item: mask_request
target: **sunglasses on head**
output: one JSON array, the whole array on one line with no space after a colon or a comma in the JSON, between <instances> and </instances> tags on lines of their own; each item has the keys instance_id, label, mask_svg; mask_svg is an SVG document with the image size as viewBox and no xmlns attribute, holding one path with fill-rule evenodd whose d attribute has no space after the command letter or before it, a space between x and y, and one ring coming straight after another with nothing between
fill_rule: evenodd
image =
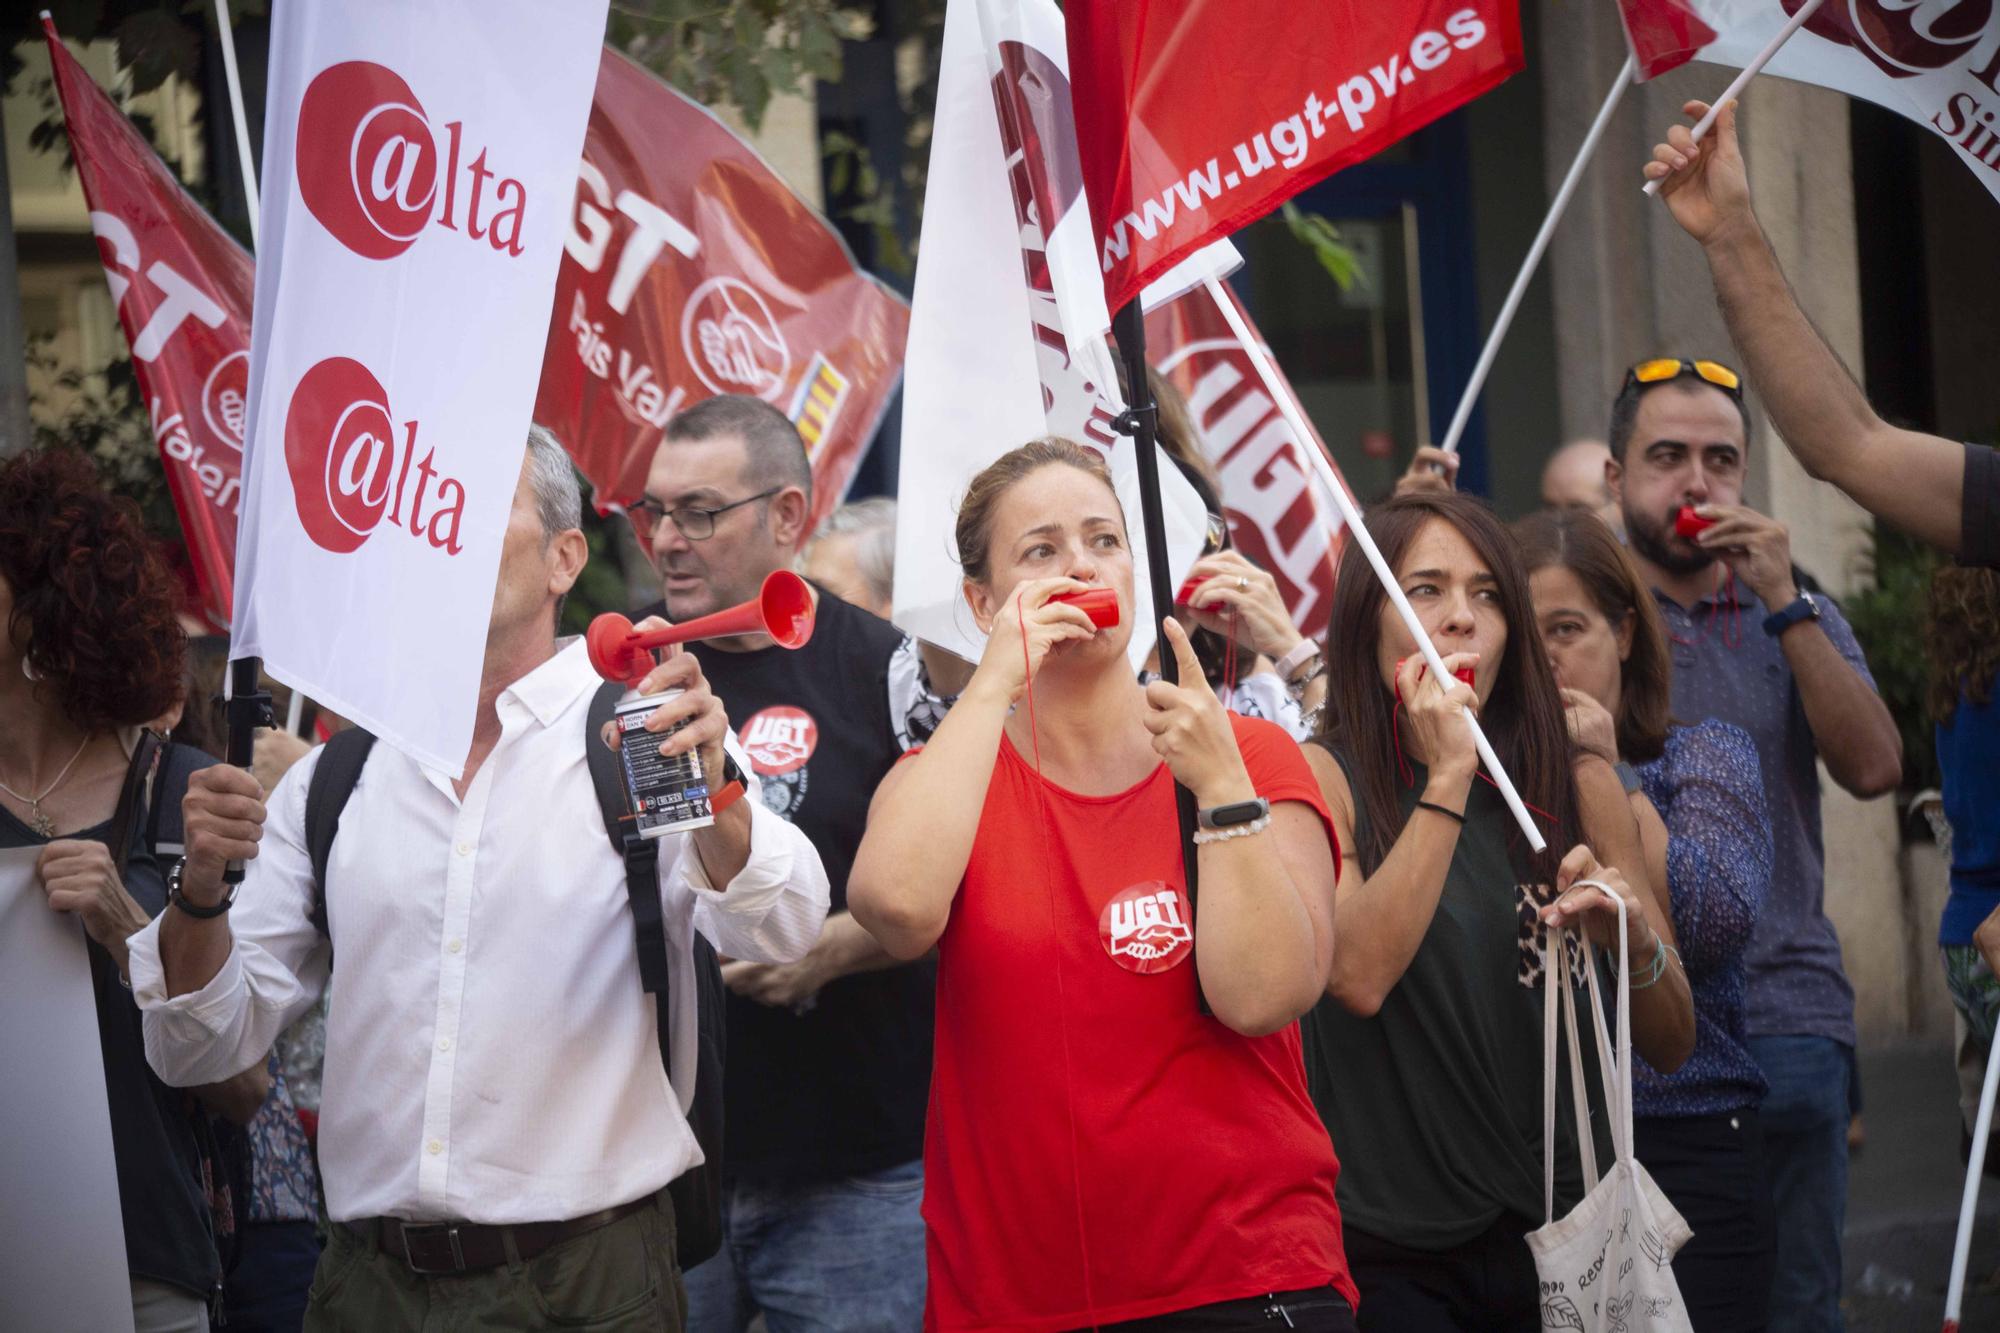
<instances>
[{"instance_id":1,"label":"sunglasses on head","mask_svg":"<svg viewBox=\"0 0 2000 1333\"><path fill-rule=\"evenodd\" d=\"M1686 360L1678 358L1655 358L1637 363L1627 371L1626 388L1636 385L1656 385L1684 377L1696 377L1740 399L1742 395L1741 377L1734 370L1714 360Z\"/></svg>"}]
</instances>

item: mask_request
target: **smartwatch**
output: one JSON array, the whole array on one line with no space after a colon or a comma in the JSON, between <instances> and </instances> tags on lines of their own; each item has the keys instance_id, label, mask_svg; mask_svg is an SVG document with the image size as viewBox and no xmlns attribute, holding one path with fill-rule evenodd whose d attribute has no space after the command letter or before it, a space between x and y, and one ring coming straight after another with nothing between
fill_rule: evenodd
<instances>
[{"instance_id":1,"label":"smartwatch","mask_svg":"<svg viewBox=\"0 0 2000 1333\"><path fill-rule=\"evenodd\" d=\"M1820 600L1810 593L1803 593L1787 606L1769 616L1763 623L1763 629L1766 634L1775 637L1780 636L1792 626L1807 621L1816 621L1820 619L1822 610Z\"/></svg>"},{"instance_id":2,"label":"smartwatch","mask_svg":"<svg viewBox=\"0 0 2000 1333\"><path fill-rule=\"evenodd\" d=\"M1198 813L1199 828L1212 830L1223 829L1252 823L1270 814L1270 803L1266 798L1258 797L1251 800L1201 809Z\"/></svg>"},{"instance_id":3,"label":"smartwatch","mask_svg":"<svg viewBox=\"0 0 2000 1333\"><path fill-rule=\"evenodd\" d=\"M1627 762L1621 761L1614 764L1614 769L1621 782L1624 791L1628 796L1640 792L1642 785L1641 779L1634 766Z\"/></svg>"},{"instance_id":4,"label":"smartwatch","mask_svg":"<svg viewBox=\"0 0 2000 1333\"><path fill-rule=\"evenodd\" d=\"M215 905L203 906L192 903L183 896L181 888L187 858L181 857L170 869L167 876L167 900L170 905L198 919L211 919L224 915L233 906L239 885L227 883L224 896Z\"/></svg>"}]
</instances>

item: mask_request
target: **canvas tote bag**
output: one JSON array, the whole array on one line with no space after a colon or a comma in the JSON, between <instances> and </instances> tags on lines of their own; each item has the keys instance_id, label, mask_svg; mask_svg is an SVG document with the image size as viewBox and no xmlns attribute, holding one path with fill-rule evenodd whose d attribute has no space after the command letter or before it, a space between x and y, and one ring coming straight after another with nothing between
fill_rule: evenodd
<instances>
[{"instance_id":1,"label":"canvas tote bag","mask_svg":"<svg viewBox=\"0 0 2000 1333\"><path fill-rule=\"evenodd\" d=\"M1692 1234L1686 1223L1633 1155L1632 1068L1629 961L1625 939L1625 903L1596 880L1581 880L1574 888L1597 888L1619 907L1616 1052L1609 1042L1592 945L1584 937L1583 965L1612 1139L1613 1161L1601 1180L1597 1174L1578 1039L1577 992L1566 949L1555 931L1544 932L1545 1026L1544 1119L1545 1225L1526 1236L1539 1273L1543 1333L1693 1333L1669 1262ZM1558 1009L1568 1038L1568 1056L1586 1195L1573 1211L1558 1221L1553 1215Z\"/></svg>"}]
</instances>

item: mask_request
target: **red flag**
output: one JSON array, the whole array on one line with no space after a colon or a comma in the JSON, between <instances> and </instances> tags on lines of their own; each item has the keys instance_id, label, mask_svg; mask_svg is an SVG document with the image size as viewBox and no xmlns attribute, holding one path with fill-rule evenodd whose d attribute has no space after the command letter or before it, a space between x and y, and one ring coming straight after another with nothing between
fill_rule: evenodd
<instances>
[{"instance_id":1,"label":"red flag","mask_svg":"<svg viewBox=\"0 0 2000 1333\"><path fill-rule=\"evenodd\" d=\"M1717 38L1717 27L1725 25L1729 16L1716 12L1728 8L1724 0L1617 0L1628 44L1636 60L1639 80L1644 81L1686 63Z\"/></svg>"},{"instance_id":2,"label":"red flag","mask_svg":"<svg viewBox=\"0 0 2000 1333\"><path fill-rule=\"evenodd\" d=\"M1306 637L1320 640L1328 626L1338 561L1346 538L1338 505L1317 475L1307 451L1327 452L1320 439L1297 440L1262 384L1253 363L1205 288L1197 288L1147 315L1146 332L1153 362L1186 398L1207 458L1220 477L1234 547L1275 577L1295 624ZM1242 315L1253 336L1261 338L1246 311Z\"/></svg>"},{"instance_id":3,"label":"red flag","mask_svg":"<svg viewBox=\"0 0 2000 1333\"><path fill-rule=\"evenodd\" d=\"M125 334L189 555L204 615L218 628L229 625L240 491L253 269L252 258L190 197L152 147L69 54L49 20L44 19L54 76L99 252Z\"/></svg>"},{"instance_id":4,"label":"red flag","mask_svg":"<svg viewBox=\"0 0 2000 1333\"><path fill-rule=\"evenodd\" d=\"M1238 0L1124 0L1074 5L1067 12L1072 91L1083 175L1099 240L1110 309L1119 309L1186 254L1273 209L1290 196L1416 130L1504 80L1524 63L1516 0L1317 0L1313 3L1244 5Z\"/></svg>"},{"instance_id":5,"label":"red flag","mask_svg":"<svg viewBox=\"0 0 2000 1333\"><path fill-rule=\"evenodd\" d=\"M859 270L839 237L754 151L708 111L608 48L600 66L564 261L560 267L536 414L568 446L604 505L626 503L640 496L649 464L670 416L712 395L728 392L759 395L791 416L809 448L815 481L815 522L839 502L900 376L910 309L884 286Z\"/></svg>"}]
</instances>

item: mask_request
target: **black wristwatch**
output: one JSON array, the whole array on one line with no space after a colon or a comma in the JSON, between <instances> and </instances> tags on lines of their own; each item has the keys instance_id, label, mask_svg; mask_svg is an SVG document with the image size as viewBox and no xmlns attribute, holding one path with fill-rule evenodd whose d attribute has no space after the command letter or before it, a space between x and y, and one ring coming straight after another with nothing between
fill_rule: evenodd
<instances>
[{"instance_id":1,"label":"black wristwatch","mask_svg":"<svg viewBox=\"0 0 2000 1333\"><path fill-rule=\"evenodd\" d=\"M202 906L191 902L182 895L181 888L187 858L181 857L170 869L167 876L167 896L169 904L198 919L212 919L223 915L229 911L234 903L238 885L227 885L224 897L213 906Z\"/></svg>"},{"instance_id":2,"label":"black wristwatch","mask_svg":"<svg viewBox=\"0 0 2000 1333\"><path fill-rule=\"evenodd\" d=\"M1252 823L1270 814L1270 803L1266 798L1258 797L1251 800L1201 809L1198 813L1198 825L1204 829L1222 829Z\"/></svg>"},{"instance_id":3,"label":"black wristwatch","mask_svg":"<svg viewBox=\"0 0 2000 1333\"><path fill-rule=\"evenodd\" d=\"M1802 593L1796 600L1768 617L1763 623L1764 632L1774 637L1779 636L1794 625L1807 621L1816 621L1820 619L1822 610L1820 600L1810 593Z\"/></svg>"}]
</instances>

